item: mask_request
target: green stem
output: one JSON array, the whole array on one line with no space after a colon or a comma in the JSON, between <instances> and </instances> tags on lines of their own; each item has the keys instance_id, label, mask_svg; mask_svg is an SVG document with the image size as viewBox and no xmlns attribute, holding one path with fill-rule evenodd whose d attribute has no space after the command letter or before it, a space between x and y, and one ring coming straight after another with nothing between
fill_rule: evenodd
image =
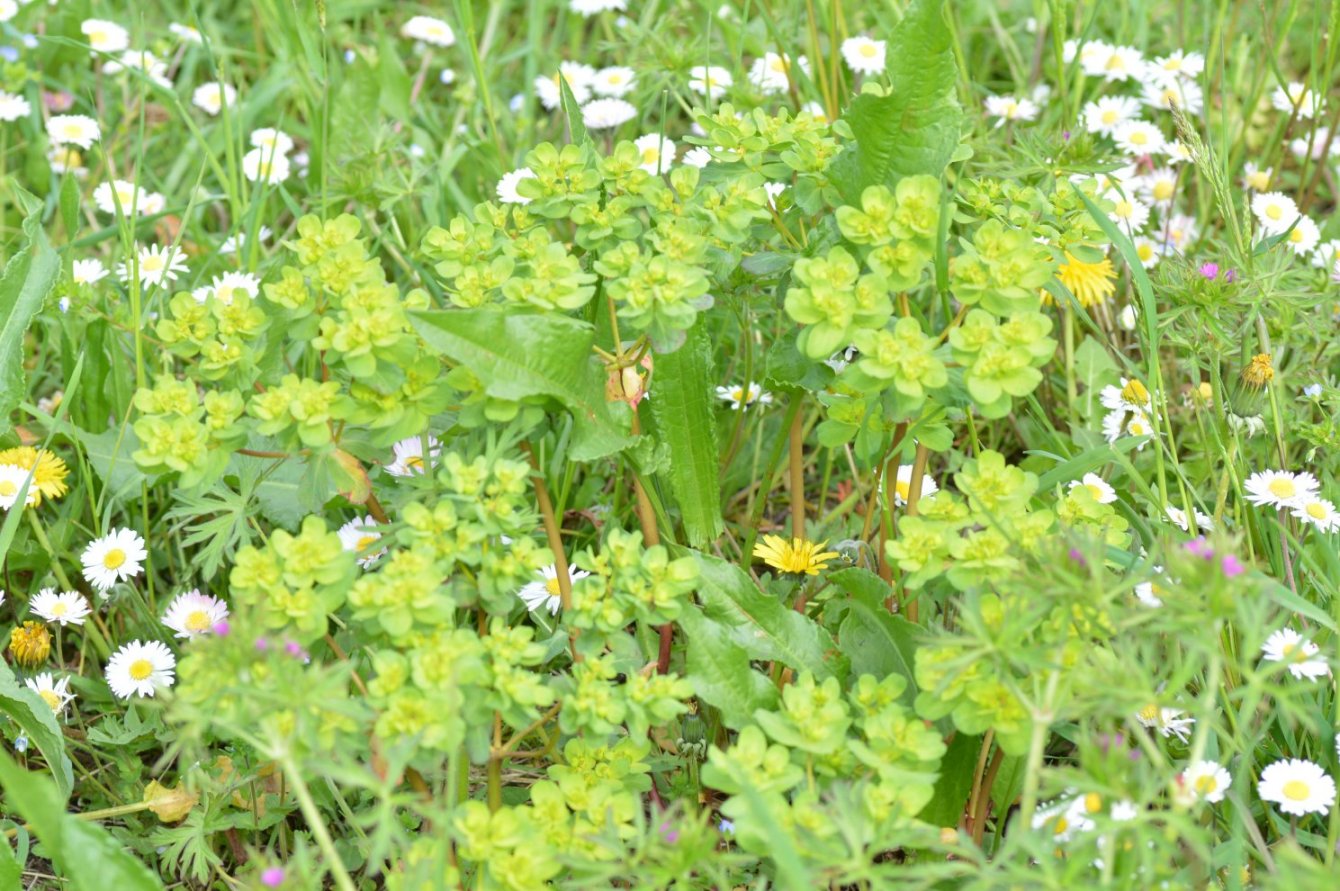
<instances>
[{"instance_id":1,"label":"green stem","mask_svg":"<svg viewBox=\"0 0 1340 891\"><path fill-rule=\"evenodd\" d=\"M284 773L290 782L308 827L329 865L330 871L336 885L342 891L356 891L356 886L341 860L322 816L291 756L286 754L279 760Z\"/></svg>"}]
</instances>

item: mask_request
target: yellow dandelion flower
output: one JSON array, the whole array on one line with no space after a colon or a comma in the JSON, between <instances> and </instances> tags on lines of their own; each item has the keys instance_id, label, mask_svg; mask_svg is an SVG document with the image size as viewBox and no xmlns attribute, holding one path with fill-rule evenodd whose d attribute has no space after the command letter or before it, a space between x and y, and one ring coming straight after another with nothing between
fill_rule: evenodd
<instances>
[{"instance_id":1,"label":"yellow dandelion flower","mask_svg":"<svg viewBox=\"0 0 1340 891\"><path fill-rule=\"evenodd\" d=\"M9 647L11 654L17 663L26 668L34 668L43 664L50 654L51 636L45 625L37 621L26 621L12 630Z\"/></svg>"},{"instance_id":2,"label":"yellow dandelion flower","mask_svg":"<svg viewBox=\"0 0 1340 891\"><path fill-rule=\"evenodd\" d=\"M839 556L836 552L821 551L827 541L815 543L804 539L794 538L789 541L777 535L765 535L762 542L755 545L753 556L762 560L770 566L782 572L815 575L826 566L827 562Z\"/></svg>"},{"instance_id":3,"label":"yellow dandelion flower","mask_svg":"<svg viewBox=\"0 0 1340 891\"><path fill-rule=\"evenodd\" d=\"M1242 375L1244 382L1250 386L1258 388L1262 387L1273 379L1274 373L1271 354L1262 353L1253 357Z\"/></svg>"},{"instance_id":4,"label":"yellow dandelion flower","mask_svg":"<svg viewBox=\"0 0 1340 891\"><path fill-rule=\"evenodd\" d=\"M1082 307L1088 308L1109 299L1115 292L1116 271L1110 259L1105 257L1098 263L1085 263L1067 251L1065 257L1067 262L1058 267L1057 276L1061 282L1075 297Z\"/></svg>"},{"instance_id":5,"label":"yellow dandelion flower","mask_svg":"<svg viewBox=\"0 0 1340 891\"><path fill-rule=\"evenodd\" d=\"M64 495L67 491L66 478L70 470L62 459L48 450L22 446L0 451L0 464L8 464L20 467L26 471L31 471L36 464L36 469L31 487L38 493L33 504L40 504L43 497L54 500Z\"/></svg>"}]
</instances>

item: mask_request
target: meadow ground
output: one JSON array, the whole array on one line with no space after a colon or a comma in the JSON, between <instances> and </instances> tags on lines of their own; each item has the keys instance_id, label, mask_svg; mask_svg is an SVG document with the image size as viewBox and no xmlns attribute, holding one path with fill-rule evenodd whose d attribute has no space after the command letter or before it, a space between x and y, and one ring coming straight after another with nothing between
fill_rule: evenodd
<instances>
[{"instance_id":1,"label":"meadow ground","mask_svg":"<svg viewBox=\"0 0 1340 891\"><path fill-rule=\"evenodd\" d=\"M0 644L0 889L732 889L1333 887L1337 842L1338 449L1340 1L1048 0L453 0L449 2L0 0Z\"/></svg>"}]
</instances>

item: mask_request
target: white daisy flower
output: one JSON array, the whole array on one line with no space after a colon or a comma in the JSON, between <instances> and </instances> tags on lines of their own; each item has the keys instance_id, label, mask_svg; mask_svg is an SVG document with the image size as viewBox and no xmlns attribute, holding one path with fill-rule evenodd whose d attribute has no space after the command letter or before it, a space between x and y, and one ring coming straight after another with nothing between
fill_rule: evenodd
<instances>
[{"instance_id":1,"label":"white daisy flower","mask_svg":"<svg viewBox=\"0 0 1340 891\"><path fill-rule=\"evenodd\" d=\"M1252 211L1264 230L1271 234L1279 234L1286 231L1298 214L1297 205L1292 199L1280 192L1264 192L1253 197L1251 204Z\"/></svg>"},{"instance_id":2,"label":"white daisy flower","mask_svg":"<svg viewBox=\"0 0 1340 891\"><path fill-rule=\"evenodd\" d=\"M83 164L83 158L78 149L72 146L54 145L48 149L47 158L52 172L56 174L69 174L80 180L85 179L88 174L88 170Z\"/></svg>"},{"instance_id":3,"label":"white daisy flower","mask_svg":"<svg viewBox=\"0 0 1340 891\"><path fill-rule=\"evenodd\" d=\"M1147 64L1146 72L1153 78L1167 82L1180 80L1193 81L1203 72L1205 64L1204 56L1199 53L1187 53L1179 49L1164 57L1158 58Z\"/></svg>"},{"instance_id":4,"label":"white daisy flower","mask_svg":"<svg viewBox=\"0 0 1340 891\"><path fill-rule=\"evenodd\" d=\"M1198 115L1203 107L1204 98L1203 89L1194 81L1177 80L1170 82L1146 82L1143 92L1143 101L1145 105L1163 110L1169 110L1175 107L1188 115Z\"/></svg>"},{"instance_id":5,"label":"white daisy flower","mask_svg":"<svg viewBox=\"0 0 1340 891\"><path fill-rule=\"evenodd\" d=\"M1128 234L1136 233L1143 229L1150 216L1150 208L1129 194L1124 194L1117 192L1111 192L1104 196L1114 204L1113 208L1109 213L1109 217Z\"/></svg>"},{"instance_id":6,"label":"white daisy flower","mask_svg":"<svg viewBox=\"0 0 1340 891\"><path fill-rule=\"evenodd\" d=\"M1019 121L1030 121L1035 119L1039 111L1038 107L1031 99L1006 96L988 96L984 101L985 110L987 115L996 119L997 128L1008 122Z\"/></svg>"},{"instance_id":7,"label":"white daisy flower","mask_svg":"<svg viewBox=\"0 0 1340 891\"><path fill-rule=\"evenodd\" d=\"M110 183L101 183L94 190L92 196L95 204L101 212L111 215L122 214L128 217L135 215L146 215L160 211L162 207L163 199L161 195L156 196L157 200L150 200L150 194L135 184L124 180L115 180Z\"/></svg>"},{"instance_id":8,"label":"white daisy flower","mask_svg":"<svg viewBox=\"0 0 1340 891\"><path fill-rule=\"evenodd\" d=\"M682 158L682 162L687 165L701 169L705 167L714 160L712 154L705 148L700 146L689 149Z\"/></svg>"},{"instance_id":9,"label":"white daisy flower","mask_svg":"<svg viewBox=\"0 0 1340 891\"><path fill-rule=\"evenodd\" d=\"M710 99L720 98L733 84L733 77L727 69L717 66L695 66L689 69L689 80L688 85L690 89Z\"/></svg>"},{"instance_id":10,"label":"white daisy flower","mask_svg":"<svg viewBox=\"0 0 1340 891\"><path fill-rule=\"evenodd\" d=\"M596 74L595 69L588 65L567 61L560 63L558 72L549 77L537 77L534 82L537 94L544 108L551 111L561 107L560 77L566 81L575 101L580 105L586 103L591 97L591 84Z\"/></svg>"},{"instance_id":11,"label":"white daisy flower","mask_svg":"<svg viewBox=\"0 0 1340 891\"><path fill-rule=\"evenodd\" d=\"M1183 743L1188 741L1195 719L1191 717L1184 717L1185 713L1181 710L1149 704L1136 713L1135 717L1140 724L1146 728L1155 729L1165 738L1177 737Z\"/></svg>"},{"instance_id":12,"label":"white daisy flower","mask_svg":"<svg viewBox=\"0 0 1340 891\"><path fill-rule=\"evenodd\" d=\"M1143 72L1145 65L1142 55L1138 50L1127 46L1109 46L1106 52L1093 59L1090 64L1085 66L1087 75L1102 77L1109 81L1125 81L1133 77L1139 77Z\"/></svg>"},{"instance_id":13,"label":"white daisy flower","mask_svg":"<svg viewBox=\"0 0 1340 891\"><path fill-rule=\"evenodd\" d=\"M1312 254L1310 262L1313 267L1320 269L1327 269L1332 267L1340 254L1340 239L1331 239L1324 242L1319 242Z\"/></svg>"},{"instance_id":14,"label":"white daisy flower","mask_svg":"<svg viewBox=\"0 0 1340 891\"><path fill-rule=\"evenodd\" d=\"M761 58L757 59L752 63L748 75L749 82L766 94L778 94L789 90L791 67L793 63L790 56L768 52ZM810 69L807 57L800 56L794 61L807 75Z\"/></svg>"},{"instance_id":15,"label":"white daisy flower","mask_svg":"<svg viewBox=\"0 0 1340 891\"><path fill-rule=\"evenodd\" d=\"M425 473L425 463L423 453L423 442L421 437L416 436L403 439L393 445L393 462L385 466L386 471L394 476L402 477ZM429 460L435 460L440 452L440 444L435 437L428 436Z\"/></svg>"},{"instance_id":16,"label":"white daisy flower","mask_svg":"<svg viewBox=\"0 0 1340 891\"><path fill-rule=\"evenodd\" d=\"M590 82L590 89L596 96L611 97L622 97L633 90L636 84L636 76L633 69L623 66L612 66L598 70Z\"/></svg>"},{"instance_id":17,"label":"white daisy flower","mask_svg":"<svg viewBox=\"0 0 1340 891\"><path fill-rule=\"evenodd\" d=\"M1277 110L1287 114L1293 114L1297 109L1297 117L1304 120L1313 118L1317 113L1320 107L1320 102L1315 92L1307 88L1304 84L1297 82L1291 82L1286 85L1275 89L1271 96L1271 105Z\"/></svg>"},{"instance_id":18,"label":"white daisy flower","mask_svg":"<svg viewBox=\"0 0 1340 891\"><path fill-rule=\"evenodd\" d=\"M1127 122L1135 119L1140 112L1140 103L1133 98L1122 96L1101 97L1084 105L1083 113L1086 130L1090 133L1112 136L1118 127Z\"/></svg>"},{"instance_id":19,"label":"white daisy flower","mask_svg":"<svg viewBox=\"0 0 1340 891\"><path fill-rule=\"evenodd\" d=\"M1159 237L1164 238L1166 245L1179 253L1183 253L1197 238L1199 230L1197 221L1192 217L1180 214L1173 214L1159 230Z\"/></svg>"},{"instance_id":20,"label":"white daisy flower","mask_svg":"<svg viewBox=\"0 0 1340 891\"><path fill-rule=\"evenodd\" d=\"M1134 592L1138 600L1148 608L1160 608L1164 603L1163 599L1169 592L1165 585L1162 575L1163 567L1155 566L1151 568L1155 574L1155 578L1138 584L1134 587Z\"/></svg>"},{"instance_id":21,"label":"white daisy flower","mask_svg":"<svg viewBox=\"0 0 1340 891\"><path fill-rule=\"evenodd\" d=\"M0 121L10 122L27 117L31 114L31 107L26 98L0 90Z\"/></svg>"},{"instance_id":22,"label":"white daisy flower","mask_svg":"<svg viewBox=\"0 0 1340 891\"><path fill-rule=\"evenodd\" d=\"M572 11L586 17L590 17L606 11L623 11L627 9L626 0L570 0L570 7Z\"/></svg>"},{"instance_id":23,"label":"white daisy flower","mask_svg":"<svg viewBox=\"0 0 1340 891\"><path fill-rule=\"evenodd\" d=\"M1185 510L1169 505L1164 508L1167 518L1185 532L1190 532L1190 524ZM1198 532L1213 531L1214 527L1212 518L1193 507L1193 512Z\"/></svg>"},{"instance_id":24,"label":"white daisy flower","mask_svg":"<svg viewBox=\"0 0 1340 891\"><path fill-rule=\"evenodd\" d=\"M455 44L455 36L453 30L445 21L427 16L418 15L410 18L401 27L401 32L402 37L441 47L449 47Z\"/></svg>"},{"instance_id":25,"label":"white daisy flower","mask_svg":"<svg viewBox=\"0 0 1340 891\"><path fill-rule=\"evenodd\" d=\"M205 297L212 296L221 303L225 305L231 305L238 294L244 294L253 299L258 296L261 282L260 278L254 274L230 271L215 277L212 282L207 288L199 289L205 291ZM201 302L205 302L202 298L196 297Z\"/></svg>"},{"instance_id":26,"label":"white daisy flower","mask_svg":"<svg viewBox=\"0 0 1340 891\"><path fill-rule=\"evenodd\" d=\"M359 565L366 568L376 562L387 550L383 547L379 549L375 547L382 535L375 520L370 516L353 519L345 523L338 529L337 534L344 550L356 554Z\"/></svg>"},{"instance_id":27,"label":"white daisy flower","mask_svg":"<svg viewBox=\"0 0 1340 891\"><path fill-rule=\"evenodd\" d=\"M1109 504L1118 500L1114 489L1096 473L1086 473L1080 481L1070 481L1068 489L1073 490L1077 488L1083 488L1088 490L1098 504Z\"/></svg>"},{"instance_id":28,"label":"white daisy flower","mask_svg":"<svg viewBox=\"0 0 1340 891\"><path fill-rule=\"evenodd\" d=\"M75 260L72 265L71 279L76 284L93 284L110 274L101 261L95 258Z\"/></svg>"},{"instance_id":29,"label":"white daisy flower","mask_svg":"<svg viewBox=\"0 0 1340 891\"><path fill-rule=\"evenodd\" d=\"M640 156L640 169L654 175L668 173L676 157L677 149L674 142L668 139L664 139L658 134L646 134L633 142Z\"/></svg>"},{"instance_id":30,"label":"white daisy flower","mask_svg":"<svg viewBox=\"0 0 1340 891\"><path fill-rule=\"evenodd\" d=\"M743 404L746 407L756 404L769 404L773 401L771 394L764 391L757 382L750 382L747 393L740 385L718 386L715 391L718 399L729 402L731 410L739 410Z\"/></svg>"},{"instance_id":31,"label":"white daisy flower","mask_svg":"<svg viewBox=\"0 0 1340 891\"><path fill-rule=\"evenodd\" d=\"M1300 214L1296 218L1292 227L1284 238L1284 242L1296 255L1305 257L1315 249L1320 239L1320 230L1316 223L1306 215Z\"/></svg>"},{"instance_id":32,"label":"white daisy flower","mask_svg":"<svg viewBox=\"0 0 1340 891\"><path fill-rule=\"evenodd\" d=\"M905 505L910 495L913 467L912 465L900 465L896 473L894 491L895 504L899 506ZM928 474L923 473L920 498L925 499L938 492L938 486L934 479Z\"/></svg>"},{"instance_id":33,"label":"white daisy flower","mask_svg":"<svg viewBox=\"0 0 1340 891\"><path fill-rule=\"evenodd\" d=\"M882 74L886 67L886 41L872 39L865 36L858 36L844 40L840 49L843 58L850 69L854 72L868 76Z\"/></svg>"},{"instance_id":34,"label":"white daisy flower","mask_svg":"<svg viewBox=\"0 0 1340 891\"><path fill-rule=\"evenodd\" d=\"M201 593L197 588L177 595L170 604L161 619L162 623L174 632L176 638L196 638L213 632L215 626L227 619L230 613L224 600Z\"/></svg>"},{"instance_id":35,"label":"white daisy flower","mask_svg":"<svg viewBox=\"0 0 1340 891\"><path fill-rule=\"evenodd\" d=\"M242 159L242 168L244 176L251 182L259 182L272 185L281 183L288 179L291 173L291 163L288 157L270 148L256 148L247 152Z\"/></svg>"},{"instance_id":36,"label":"white daisy flower","mask_svg":"<svg viewBox=\"0 0 1340 891\"><path fill-rule=\"evenodd\" d=\"M46 127L49 139L54 145L73 145L87 151L101 136L99 124L93 119L84 115L56 115L48 119Z\"/></svg>"},{"instance_id":37,"label":"white daisy flower","mask_svg":"<svg viewBox=\"0 0 1340 891\"><path fill-rule=\"evenodd\" d=\"M148 557L144 539L136 531L126 528L114 529L106 535L91 542L81 554L84 578L101 593L105 593L118 582L126 581L140 574L143 561Z\"/></svg>"},{"instance_id":38,"label":"white daisy flower","mask_svg":"<svg viewBox=\"0 0 1340 891\"><path fill-rule=\"evenodd\" d=\"M1176 195L1178 184L1178 175L1174 169L1167 167L1161 167L1151 171L1137 180L1137 192L1150 203L1162 206L1170 205Z\"/></svg>"},{"instance_id":39,"label":"white daisy flower","mask_svg":"<svg viewBox=\"0 0 1340 891\"><path fill-rule=\"evenodd\" d=\"M272 150L278 154L287 155L295 146L293 138L283 131L273 128L259 128L251 132L249 136L249 145L259 149Z\"/></svg>"},{"instance_id":40,"label":"white daisy flower","mask_svg":"<svg viewBox=\"0 0 1340 891\"><path fill-rule=\"evenodd\" d=\"M613 129L632 120L637 114L637 108L626 100L615 98L603 98L591 101L582 107L583 124L589 129L596 130Z\"/></svg>"},{"instance_id":41,"label":"white daisy flower","mask_svg":"<svg viewBox=\"0 0 1340 891\"><path fill-rule=\"evenodd\" d=\"M203 37L200 31L192 26L175 22L171 22L168 27L169 32L185 43L190 43L198 45L203 45Z\"/></svg>"},{"instance_id":42,"label":"white daisy flower","mask_svg":"<svg viewBox=\"0 0 1340 891\"><path fill-rule=\"evenodd\" d=\"M122 699L128 699L133 695L153 697L158 689L173 686L176 658L166 645L158 641L143 642L133 641L119 648L111 657L106 668L106 678L115 696Z\"/></svg>"},{"instance_id":43,"label":"white daisy flower","mask_svg":"<svg viewBox=\"0 0 1340 891\"><path fill-rule=\"evenodd\" d=\"M1140 380L1121 377L1118 385L1106 385L1100 392L1100 402L1106 409L1146 413L1152 409L1151 395Z\"/></svg>"},{"instance_id":44,"label":"white daisy flower","mask_svg":"<svg viewBox=\"0 0 1340 891\"><path fill-rule=\"evenodd\" d=\"M1145 235L1136 235L1132 239L1137 256L1143 268L1149 269L1157 265L1162 258L1167 252L1167 245L1161 241L1157 241ZM1133 311L1130 304L1124 309ZM1133 330L1135 325L1131 325L1127 330Z\"/></svg>"},{"instance_id":45,"label":"white daisy flower","mask_svg":"<svg viewBox=\"0 0 1340 891\"><path fill-rule=\"evenodd\" d=\"M196 88L192 95L192 104L211 116L218 116L225 105L231 106L235 103L237 95L236 91L232 86L217 82L207 82Z\"/></svg>"},{"instance_id":46,"label":"white daisy flower","mask_svg":"<svg viewBox=\"0 0 1340 891\"><path fill-rule=\"evenodd\" d=\"M87 19L82 22L80 28L81 32L87 39L91 50L100 53L115 53L127 49L129 44L129 34L127 30L113 22L96 19Z\"/></svg>"},{"instance_id":47,"label":"white daisy flower","mask_svg":"<svg viewBox=\"0 0 1340 891\"><path fill-rule=\"evenodd\" d=\"M189 273L189 269L179 247L151 245L138 248L136 263L124 262L118 265L118 276L124 282L128 283L137 276L143 286L148 287L176 281L179 274Z\"/></svg>"},{"instance_id":48,"label":"white daisy flower","mask_svg":"<svg viewBox=\"0 0 1340 891\"><path fill-rule=\"evenodd\" d=\"M530 203L531 199L525 197L520 194L517 187L521 180L535 178L535 174L531 168L523 167L505 174L498 183L495 191L500 203L525 205Z\"/></svg>"},{"instance_id":49,"label":"white daisy flower","mask_svg":"<svg viewBox=\"0 0 1340 891\"><path fill-rule=\"evenodd\" d=\"M143 50L128 50L121 53L117 59L106 63L103 70L109 75L114 75L126 71L139 71L160 85L171 88L172 84L167 77L168 67L166 63L156 57L153 53Z\"/></svg>"},{"instance_id":50,"label":"white daisy flower","mask_svg":"<svg viewBox=\"0 0 1340 891\"><path fill-rule=\"evenodd\" d=\"M0 508L7 511L13 507L17 500L29 475L29 470L14 464L2 464L0 468ZM36 501L38 493L37 486L31 484L25 498L25 506L32 506Z\"/></svg>"},{"instance_id":51,"label":"white daisy flower","mask_svg":"<svg viewBox=\"0 0 1340 891\"><path fill-rule=\"evenodd\" d=\"M1284 759L1270 764L1262 771L1257 788L1258 794L1262 800L1276 803L1284 814L1295 816L1304 816L1311 813L1326 815L1335 801L1336 789L1334 780L1317 764L1301 759Z\"/></svg>"},{"instance_id":52,"label":"white daisy flower","mask_svg":"<svg viewBox=\"0 0 1340 891\"><path fill-rule=\"evenodd\" d=\"M556 565L551 565L543 568L539 571L541 578L526 584L517 593L519 598L525 602L528 611L533 612L543 606L552 614L557 614L561 606L561 593ZM586 577L592 573L577 568L575 564L569 564L569 578L573 582Z\"/></svg>"},{"instance_id":53,"label":"white daisy flower","mask_svg":"<svg viewBox=\"0 0 1340 891\"><path fill-rule=\"evenodd\" d=\"M48 623L56 623L63 627L67 625L83 625L92 610L86 598L76 591L57 592L52 588L45 588L31 598L29 605L30 611Z\"/></svg>"},{"instance_id":54,"label":"white daisy flower","mask_svg":"<svg viewBox=\"0 0 1340 891\"><path fill-rule=\"evenodd\" d=\"M1243 484L1249 501L1258 506L1273 506L1279 508L1291 508L1303 502L1317 497L1320 487L1318 480L1309 472L1294 473L1282 470L1254 472Z\"/></svg>"},{"instance_id":55,"label":"white daisy flower","mask_svg":"<svg viewBox=\"0 0 1340 891\"><path fill-rule=\"evenodd\" d=\"M1272 633L1261 647L1263 661L1285 663L1289 672L1294 678L1315 681L1330 674L1330 669L1324 657L1319 657L1319 647L1292 629L1284 628Z\"/></svg>"},{"instance_id":56,"label":"white daisy flower","mask_svg":"<svg viewBox=\"0 0 1340 891\"><path fill-rule=\"evenodd\" d=\"M1159 128L1151 123L1139 119L1127 121L1114 129L1113 137L1119 149L1127 154L1135 156L1154 155L1163 151L1165 144L1165 137Z\"/></svg>"},{"instance_id":57,"label":"white daisy flower","mask_svg":"<svg viewBox=\"0 0 1340 891\"><path fill-rule=\"evenodd\" d=\"M1208 760L1200 760L1190 764L1178 779L1184 794L1192 801L1202 800L1209 803L1216 803L1222 801L1226 792L1232 785L1231 776L1225 768L1217 762Z\"/></svg>"},{"instance_id":58,"label":"white daisy flower","mask_svg":"<svg viewBox=\"0 0 1340 891\"><path fill-rule=\"evenodd\" d=\"M247 233L240 232L227 238L218 246L218 254L233 254L246 243ZM258 241L265 242L273 234L269 227L262 225L257 232Z\"/></svg>"},{"instance_id":59,"label":"white daisy flower","mask_svg":"<svg viewBox=\"0 0 1340 891\"><path fill-rule=\"evenodd\" d=\"M1244 164L1243 173L1241 181L1242 187L1250 191L1263 192L1268 191L1274 172L1272 167L1261 167L1250 161Z\"/></svg>"},{"instance_id":60,"label":"white daisy flower","mask_svg":"<svg viewBox=\"0 0 1340 891\"><path fill-rule=\"evenodd\" d=\"M1330 137L1329 128L1321 126L1305 137L1296 137L1290 140L1289 145L1290 151L1298 158L1309 158L1314 161L1321 161L1326 158L1328 153L1332 158L1340 154L1340 143Z\"/></svg>"},{"instance_id":61,"label":"white daisy flower","mask_svg":"<svg viewBox=\"0 0 1340 891\"><path fill-rule=\"evenodd\" d=\"M1038 809L1032 817L1032 828L1036 830L1045 830L1053 842L1060 844L1067 842L1077 833L1089 831L1094 827L1082 798L1057 802Z\"/></svg>"},{"instance_id":62,"label":"white daisy flower","mask_svg":"<svg viewBox=\"0 0 1340 891\"><path fill-rule=\"evenodd\" d=\"M64 676L57 681L50 672L44 672L25 680L25 685L42 699L51 709L54 714L59 715L76 696L68 690L69 678Z\"/></svg>"}]
</instances>

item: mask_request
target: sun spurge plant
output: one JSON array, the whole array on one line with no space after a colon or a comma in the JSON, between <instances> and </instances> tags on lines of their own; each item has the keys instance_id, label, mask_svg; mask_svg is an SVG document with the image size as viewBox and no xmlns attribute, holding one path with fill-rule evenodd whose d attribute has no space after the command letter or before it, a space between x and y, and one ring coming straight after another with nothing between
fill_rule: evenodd
<instances>
[{"instance_id":1,"label":"sun spurge plant","mask_svg":"<svg viewBox=\"0 0 1340 891\"><path fill-rule=\"evenodd\" d=\"M0 888L255 889L1219 888L1330 887L1340 832L1335 666L1337 372L1336 5L773 1L765 4L576 0L387 4L28 3L0 1L0 646Z\"/></svg>"}]
</instances>

